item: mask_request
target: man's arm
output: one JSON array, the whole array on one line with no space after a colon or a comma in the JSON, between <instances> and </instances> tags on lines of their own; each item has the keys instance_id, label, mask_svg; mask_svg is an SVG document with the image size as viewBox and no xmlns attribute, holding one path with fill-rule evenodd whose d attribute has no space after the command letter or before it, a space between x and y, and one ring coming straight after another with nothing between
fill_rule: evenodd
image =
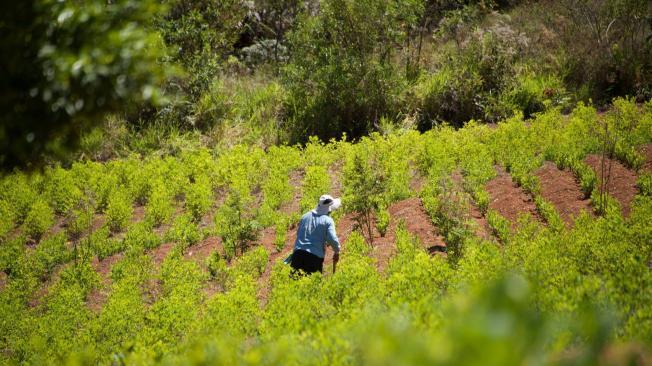
<instances>
[{"instance_id":1,"label":"man's arm","mask_svg":"<svg viewBox=\"0 0 652 366\"><path fill-rule=\"evenodd\" d=\"M335 230L335 225L332 220L328 228L327 235L327 241L334 251L333 258L333 273L335 272L337 264L339 260L339 255L341 247Z\"/></svg>"}]
</instances>

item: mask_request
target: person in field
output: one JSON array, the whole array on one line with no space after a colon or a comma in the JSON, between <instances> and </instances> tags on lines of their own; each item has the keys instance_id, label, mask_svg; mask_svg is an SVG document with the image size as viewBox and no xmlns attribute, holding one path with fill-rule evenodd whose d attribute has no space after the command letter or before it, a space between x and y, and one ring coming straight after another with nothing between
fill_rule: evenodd
<instances>
[{"instance_id":1,"label":"person in field","mask_svg":"<svg viewBox=\"0 0 652 366\"><path fill-rule=\"evenodd\" d=\"M335 272L336 265L339 259L340 245L336 232L334 220L330 216L330 212L337 209L341 206L341 200L328 195L322 195L319 199L318 203L315 209L308 212L303 215L299 223L294 250L290 258L290 264L296 273L302 271L307 274L310 274L318 271L323 273L323 264L325 255L326 245L331 246L334 252L333 257L333 272Z\"/></svg>"}]
</instances>

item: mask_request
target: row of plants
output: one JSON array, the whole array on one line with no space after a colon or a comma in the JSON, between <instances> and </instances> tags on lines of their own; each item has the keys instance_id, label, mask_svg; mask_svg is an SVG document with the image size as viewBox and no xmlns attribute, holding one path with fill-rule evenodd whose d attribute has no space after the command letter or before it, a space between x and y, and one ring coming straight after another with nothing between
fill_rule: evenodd
<instances>
[{"instance_id":1,"label":"row of plants","mask_svg":"<svg viewBox=\"0 0 652 366\"><path fill-rule=\"evenodd\" d=\"M652 329L649 317L651 276L649 271L652 207L646 173L639 176L641 190L626 221L618 210L608 209L598 216L581 215L572 229L560 223L554 208L540 198L533 173L545 160L581 162L586 153L600 153L600 139L592 133L602 122L591 107L580 106L568 117L554 110L527 121L515 117L493 128L472 124L458 131L445 127L422 134L408 130L387 136L373 135L354 144L345 141L329 144L313 141L302 149L283 147L266 151L252 147L189 151L178 156L134 158L101 163L77 163L69 169L53 168L31 176L18 173L3 178L0 201L9 214L4 217L0 264L8 279L0 294L3 357L6 361L56 365L64 362L149 364L154 363L375 363L384 360L446 364L475 361L468 348L499 364L515 364L534 357L545 363L579 362L596 363L601 350L621 342L638 341L649 345ZM342 183L345 213L358 212L360 228L349 236L336 274L291 280L288 267L278 262L272 265L269 292L261 303L258 290L271 253L255 243L261 226L276 227L277 249L283 249L283 236L298 214L313 207L318 196ZM374 229L381 233L390 219L385 211L391 203L416 194L409 185L415 171L428 178L419 196L449 245L448 257L429 256L399 223L396 235L397 252L383 274L377 271L370 254ZM496 175L495 164L505 166L523 189L534 195L546 225L525 217L514 225L489 208L484 184ZM649 104L626 118L634 126L618 141L629 150L651 141ZM208 235L219 235L225 251L212 253L202 264L184 259L187 250ZM475 204L485 214L501 245L475 237L468 205ZM117 253L124 253L111 270L109 289L105 289L90 263ZM37 204L52 218L38 238L25 229L28 215ZM159 268L153 264L148 252L165 241L175 244ZM303 195L298 212L282 212L297 190ZM95 312L87 304L102 289L109 294ZM133 209L144 204L144 217L135 220ZM300 170L302 183L291 182L289 176ZM442 352L432 353L431 344L447 345ZM626 100L612 114L634 105ZM64 219L63 230L55 230L54 221ZM201 290L214 285L219 289L214 295ZM93 222L100 216L106 221L94 229Z\"/></svg>"}]
</instances>

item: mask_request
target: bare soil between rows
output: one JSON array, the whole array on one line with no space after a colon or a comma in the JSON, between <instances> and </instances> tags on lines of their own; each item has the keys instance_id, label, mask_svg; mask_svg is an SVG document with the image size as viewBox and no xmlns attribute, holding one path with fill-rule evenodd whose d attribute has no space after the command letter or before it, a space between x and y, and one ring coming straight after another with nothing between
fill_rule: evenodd
<instances>
[{"instance_id":1,"label":"bare soil between rows","mask_svg":"<svg viewBox=\"0 0 652 366\"><path fill-rule=\"evenodd\" d=\"M638 191L636 183L637 179L635 173L630 170L617 160L606 158L603 170L602 156L593 154L586 157L585 162L588 165L595 171L599 182L606 180L608 193L620 203L623 216L628 217L631 210L631 204ZM597 190L601 185L601 183L598 184Z\"/></svg>"},{"instance_id":2,"label":"bare soil between rows","mask_svg":"<svg viewBox=\"0 0 652 366\"><path fill-rule=\"evenodd\" d=\"M533 198L528 194L513 181L510 175L500 166L496 167L497 176L485 184L485 188L490 197L489 208L497 212L515 225L520 215L525 214L529 215L537 220L542 221L537 211Z\"/></svg>"},{"instance_id":3,"label":"bare soil between rows","mask_svg":"<svg viewBox=\"0 0 652 366\"><path fill-rule=\"evenodd\" d=\"M576 217L582 212L587 212L593 215L593 211L589 200L585 199L580 185L571 171L558 169L554 163L550 162L545 162L543 166L534 173L539 180L541 192L540 193L543 198L554 206L568 227L572 226Z\"/></svg>"}]
</instances>

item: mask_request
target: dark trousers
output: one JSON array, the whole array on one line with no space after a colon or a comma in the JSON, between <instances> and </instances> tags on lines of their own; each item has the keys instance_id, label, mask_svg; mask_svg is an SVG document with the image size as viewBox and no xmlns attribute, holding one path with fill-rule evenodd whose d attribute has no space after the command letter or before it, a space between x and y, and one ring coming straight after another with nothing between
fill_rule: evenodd
<instances>
[{"instance_id":1,"label":"dark trousers","mask_svg":"<svg viewBox=\"0 0 652 366\"><path fill-rule=\"evenodd\" d=\"M291 263L291 267L297 272L301 270L307 274L310 274L318 271L323 273L323 265L324 259L317 256L306 251L302 250L295 250L292 256Z\"/></svg>"}]
</instances>

